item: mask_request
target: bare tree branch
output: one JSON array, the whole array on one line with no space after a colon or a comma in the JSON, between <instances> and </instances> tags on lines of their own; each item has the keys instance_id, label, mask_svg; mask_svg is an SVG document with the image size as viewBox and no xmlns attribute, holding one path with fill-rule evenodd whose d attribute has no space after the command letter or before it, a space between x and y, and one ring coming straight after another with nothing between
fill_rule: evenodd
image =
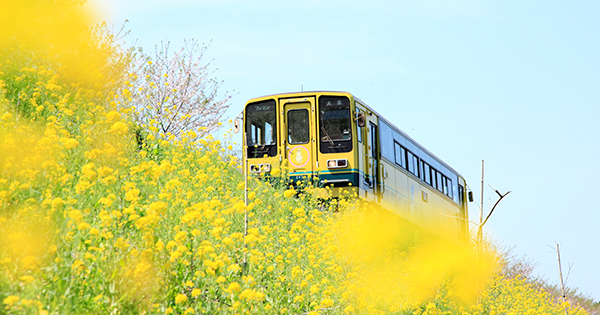
<instances>
[{"instance_id":1,"label":"bare tree branch","mask_svg":"<svg viewBox=\"0 0 600 315\"><path fill-rule=\"evenodd\" d=\"M204 62L203 57L209 46L204 44L200 45L196 40L187 40L183 48L173 54L169 52L169 42L161 42L160 46L157 45L153 56L144 56L140 58L141 70L132 79L130 85L132 91L122 94L130 96L124 101L136 110L136 118L140 124L166 137L172 136L177 137L188 131L193 131L202 136L217 128L219 120L228 107L231 96L226 92L223 96L218 93L223 81L217 81L213 76L215 72L209 68L212 61Z\"/></svg>"}]
</instances>

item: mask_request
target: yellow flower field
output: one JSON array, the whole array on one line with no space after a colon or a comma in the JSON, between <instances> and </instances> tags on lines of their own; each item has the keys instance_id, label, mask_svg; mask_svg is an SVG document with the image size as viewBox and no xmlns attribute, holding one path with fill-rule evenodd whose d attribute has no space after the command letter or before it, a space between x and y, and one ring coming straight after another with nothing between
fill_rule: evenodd
<instances>
[{"instance_id":1,"label":"yellow flower field","mask_svg":"<svg viewBox=\"0 0 600 315\"><path fill-rule=\"evenodd\" d=\"M232 146L209 136L199 140L193 131L180 138L163 139L150 131L141 134L129 117L135 111L118 102L128 76L126 58L118 59L123 49L109 40L103 42L83 31L87 15L73 8L73 1L52 1L53 10L64 9L73 16L75 34L60 35L51 32L65 31L51 18L26 6L39 1L8 1L0 6L0 11L14 10L21 32L7 35L2 21L0 26L0 122L0 314L566 314L588 314L576 305L561 304L521 279L502 278L492 253L478 261L472 251L419 235L400 220L353 197L323 206L309 195L273 181L249 180L248 206L244 199L244 179L239 161L231 153ZM92 54L94 67L77 63ZM41 42L32 42L32 33L44 37ZM42 9L51 2L40 1Z\"/></svg>"}]
</instances>

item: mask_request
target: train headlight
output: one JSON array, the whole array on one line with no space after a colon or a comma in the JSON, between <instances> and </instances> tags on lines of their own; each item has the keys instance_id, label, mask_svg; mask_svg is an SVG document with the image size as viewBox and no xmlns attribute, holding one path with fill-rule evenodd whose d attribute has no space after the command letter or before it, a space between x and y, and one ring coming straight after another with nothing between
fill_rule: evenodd
<instances>
[{"instance_id":1,"label":"train headlight","mask_svg":"<svg viewBox=\"0 0 600 315\"><path fill-rule=\"evenodd\" d=\"M270 172L271 168L270 164L266 163L267 164L261 164L260 167L260 171L263 172Z\"/></svg>"},{"instance_id":2,"label":"train headlight","mask_svg":"<svg viewBox=\"0 0 600 315\"><path fill-rule=\"evenodd\" d=\"M250 165L250 172L253 173L257 173L270 172L271 168L271 165L268 163L265 163L261 164L254 164Z\"/></svg>"},{"instance_id":3,"label":"train headlight","mask_svg":"<svg viewBox=\"0 0 600 315\"><path fill-rule=\"evenodd\" d=\"M327 167L330 168L343 168L348 166L348 162L347 159L333 159L327 161Z\"/></svg>"}]
</instances>

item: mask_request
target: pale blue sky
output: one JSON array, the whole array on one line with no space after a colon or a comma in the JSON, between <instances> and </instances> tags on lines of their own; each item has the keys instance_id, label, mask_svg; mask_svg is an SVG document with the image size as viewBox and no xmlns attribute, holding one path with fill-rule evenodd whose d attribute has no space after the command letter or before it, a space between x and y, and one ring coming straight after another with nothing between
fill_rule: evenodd
<instances>
[{"instance_id":1,"label":"pale blue sky","mask_svg":"<svg viewBox=\"0 0 600 315\"><path fill-rule=\"evenodd\" d=\"M464 175L479 201L481 160L486 160L485 210L497 199L487 183L502 192L513 191L500 204L486 226L486 231L504 245L538 262L537 272L554 283L559 283L555 241L560 244L565 276L570 263L572 267L567 284L600 300L600 206L597 198L600 185L600 126L600 40L600 3L592 1L518 1L486 0L354 1L348 0L316 1L234 0L166 1L104 0L109 23L119 26L128 18L129 37L150 52L162 40L170 40L172 48L182 47L183 39L195 38L201 42L213 41L208 53L226 90L236 90L228 115L230 119L239 113L247 99L267 94L304 90L339 90L353 93ZM470 220L478 221L478 206L470 203Z\"/></svg>"}]
</instances>

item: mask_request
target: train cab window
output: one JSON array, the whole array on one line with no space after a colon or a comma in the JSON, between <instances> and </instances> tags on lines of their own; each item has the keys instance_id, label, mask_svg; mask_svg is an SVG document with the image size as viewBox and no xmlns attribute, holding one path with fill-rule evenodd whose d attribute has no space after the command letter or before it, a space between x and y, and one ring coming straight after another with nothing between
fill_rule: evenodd
<instances>
[{"instance_id":1,"label":"train cab window","mask_svg":"<svg viewBox=\"0 0 600 315\"><path fill-rule=\"evenodd\" d=\"M396 142L394 142L395 162L398 165L404 168L406 168L406 155L405 150L401 145Z\"/></svg>"},{"instance_id":2,"label":"train cab window","mask_svg":"<svg viewBox=\"0 0 600 315\"><path fill-rule=\"evenodd\" d=\"M296 109L292 110L289 110L287 114L288 134L288 144L305 144L309 142L309 114L307 109Z\"/></svg>"},{"instance_id":3,"label":"train cab window","mask_svg":"<svg viewBox=\"0 0 600 315\"><path fill-rule=\"evenodd\" d=\"M252 103L246 106L246 123L245 127L246 131L246 141L248 157L253 158L266 156L275 156L277 153L276 140L277 136L276 129L276 104L274 100L268 100L259 102Z\"/></svg>"},{"instance_id":4,"label":"train cab window","mask_svg":"<svg viewBox=\"0 0 600 315\"><path fill-rule=\"evenodd\" d=\"M352 121L350 113L350 102L347 97L339 96L324 96L319 98L319 123L320 153L335 153L348 152L352 151L352 134L351 130L352 126Z\"/></svg>"}]
</instances>

